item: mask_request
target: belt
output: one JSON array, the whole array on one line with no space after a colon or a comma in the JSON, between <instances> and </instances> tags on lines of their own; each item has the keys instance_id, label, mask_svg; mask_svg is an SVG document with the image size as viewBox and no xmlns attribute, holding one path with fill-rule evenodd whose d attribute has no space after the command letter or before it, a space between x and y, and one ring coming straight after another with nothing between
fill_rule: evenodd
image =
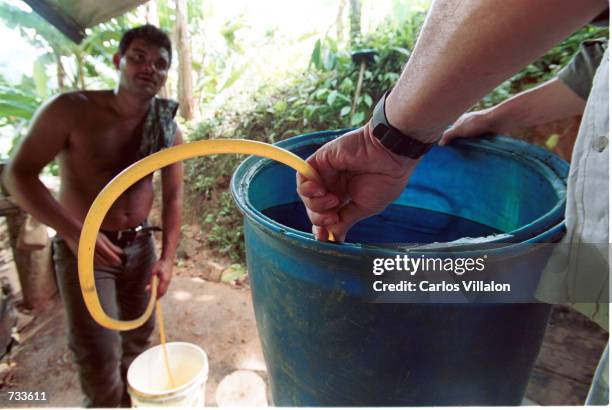
<instances>
[{"instance_id":1,"label":"belt","mask_svg":"<svg viewBox=\"0 0 612 410\"><path fill-rule=\"evenodd\" d=\"M112 231L100 230L100 232L107 236L109 240L117 245L121 246L125 246L130 244L138 237L145 233L149 232L162 231L160 227L155 226L151 226L145 221L144 223L135 227L125 229L117 231Z\"/></svg>"}]
</instances>

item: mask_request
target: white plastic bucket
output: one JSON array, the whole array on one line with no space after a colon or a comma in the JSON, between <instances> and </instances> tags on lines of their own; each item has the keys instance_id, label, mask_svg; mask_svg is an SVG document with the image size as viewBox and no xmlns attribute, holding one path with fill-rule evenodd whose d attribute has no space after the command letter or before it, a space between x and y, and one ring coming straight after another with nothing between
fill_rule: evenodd
<instances>
[{"instance_id":1,"label":"white plastic bucket","mask_svg":"<svg viewBox=\"0 0 612 410\"><path fill-rule=\"evenodd\" d=\"M208 374L208 363L207 356L203 349L193 344L184 342L172 342L166 344L169 364L176 387L172 389L164 361L162 346L160 345L151 348L142 353L132 362L127 372L128 389L132 402L132 407L158 407L162 406L183 407L203 407L205 402L205 385Z\"/></svg>"}]
</instances>

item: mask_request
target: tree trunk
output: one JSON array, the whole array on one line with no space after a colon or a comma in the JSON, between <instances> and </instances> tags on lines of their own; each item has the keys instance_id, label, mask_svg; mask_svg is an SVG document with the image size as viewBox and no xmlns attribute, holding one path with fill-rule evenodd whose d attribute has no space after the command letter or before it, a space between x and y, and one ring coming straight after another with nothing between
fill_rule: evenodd
<instances>
[{"instance_id":1,"label":"tree trunk","mask_svg":"<svg viewBox=\"0 0 612 410\"><path fill-rule=\"evenodd\" d=\"M158 9L157 0L149 0L146 4L145 15L145 19L147 23L155 26L159 28L160 26ZM161 89L158 93L160 97L165 98L169 98L169 93L168 84L166 83Z\"/></svg>"},{"instance_id":2,"label":"tree trunk","mask_svg":"<svg viewBox=\"0 0 612 410\"><path fill-rule=\"evenodd\" d=\"M187 12L187 7L186 0L176 0L176 18L177 46L179 58L178 93L180 107L180 114L184 119L189 120L193 118L193 110L192 69L191 53L188 39Z\"/></svg>"},{"instance_id":3,"label":"tree trunk","mask_svg":"<svg viewBox=\"0 0 612 410\"><path fill-rule=\"evenodd\" d=\"M61 61L61 56L59 53L55 52L54 54L56 59L56 74L58 87L61 93L65 91L65 70Z\"/></svg>"},{"instance_id":4,"label":"tree trunk","mask_svg":"<svg viewBox=\"0 0 612 410\"><path fill-rule=\"evenodd\" d=\"M350 35L351 45L355 45L360 37L361 35L361 0L350 0Z\"/></svg>"},{"instance_id":5,"label":"tree trunk","mask_svg":"<svg viewBox=\"0 0 612 410\"><path fill-rule=\"evenodd\" d=\"M339 5L338 12L336 17L336 21L337 39L338 43L342 42L344 37L344 21L343 19L344 11L346 4L346 0L340 0Z\"/></svg>"},{"instance_id":6,"label":"tree trunk","mask_svg":"<svg viewBox=\"0 0 612 410\"><path fill-rule=\"evenodd\" d=\"M80 51L75 52L76 67L77 71L75 80L74 84L74 88L77 89L85 90L85 80L84 69L83 65L84 65L83 57Z\"/></svg>"}]
</instances>

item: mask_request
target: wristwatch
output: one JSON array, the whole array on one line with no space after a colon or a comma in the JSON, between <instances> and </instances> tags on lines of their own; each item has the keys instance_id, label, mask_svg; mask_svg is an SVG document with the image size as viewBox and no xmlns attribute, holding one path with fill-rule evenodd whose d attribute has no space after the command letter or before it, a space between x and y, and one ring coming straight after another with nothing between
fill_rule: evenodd
<instances>
[{"instance_id":1,"label":"wristwatch","mask_svg":"<svg viewBox=\"0 0 612 410\"><path fill-rule=\"evenodd\" d=\"M401 131L389 124L385 112L385 101L390 92L388 90L377 103L373 112L372 121L372 133L387 149L396 154L409 157L413 159L418 159L431 149L436 142L422 142L408 135L404 135Z\"/></svg>"}]
</instances>

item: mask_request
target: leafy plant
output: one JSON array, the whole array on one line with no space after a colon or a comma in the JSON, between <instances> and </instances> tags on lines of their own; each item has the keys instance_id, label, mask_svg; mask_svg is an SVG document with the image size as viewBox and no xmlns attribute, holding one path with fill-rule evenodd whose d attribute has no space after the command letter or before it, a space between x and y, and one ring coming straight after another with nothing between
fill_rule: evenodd
<instances>
[{"instance_id":1,"label":"leafy plant","mask_svg":"<svg viewBox=\"0 0 612 410\"><path fill-rule=\"evenodd\" d=\"M335 39L327 37L315 41L308 70L282 85L267 90L264 86L254 99L253 107L247 111L237 112L231 107L219 110L214 116L196 126L188 133L190 140L228 138L244 138L273 143L304 133L319 130L344 128L361 124L370 116L375 101L395 83L411 49L424 16L421 12L412 15L413 24L397 25L386 25L376 32L361 37L359 47L377 49L376 59L365 71L364 80L355 115L349 119L359 68L352 61L349 51L341 49ZM242 217L231 200L228 192L230 177L242 158L235 156L210 156L191 160L185 163L186 191L195 215L206 215L200 219L203 230L208 232L208 244L220 254L229 256L236 261L244 260L244 249L242 233Z\"/></svg>"},{"instance_id":2,"label":"leafy plant","mask_svg":"<svg viewBox=\"0 0 612 410\"><path fill-rule=\"evenodd\" d=\"M489 107L497 104L517 93L526 90L535 86L554 77L560 69L569 63L583 41L589 39L602 37L609 38L609 31L607 27L587 26L579 30L551 49L543 56L536 61L528 65L519 72L501 84L473 108L478 109Z\"/></svg>"}]
</instances>

